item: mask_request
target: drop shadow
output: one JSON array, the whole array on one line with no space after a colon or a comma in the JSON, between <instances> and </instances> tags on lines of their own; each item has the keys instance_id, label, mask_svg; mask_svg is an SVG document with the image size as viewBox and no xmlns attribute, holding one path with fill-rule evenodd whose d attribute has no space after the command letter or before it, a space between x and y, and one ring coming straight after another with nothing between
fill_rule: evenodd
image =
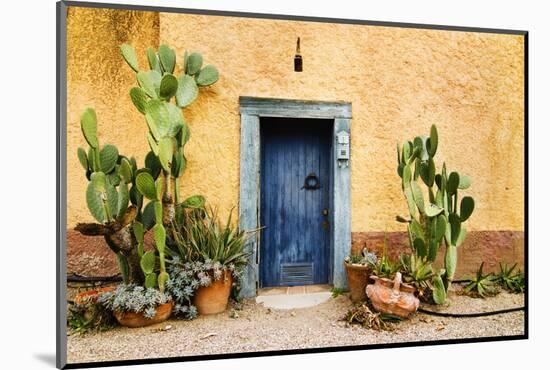
<instances>
[{"instance_id":1,"label":"drop shadow","mask_svg":"<svg viewBox=\"0 0 550 370\"><path fill-rule=\"evenodd\" d=\"M34 354L34 357L44 363L53 367L56 367L56 356L55 354L47 353L42 353L40 354Z\"/></svg>"}]
</instances>

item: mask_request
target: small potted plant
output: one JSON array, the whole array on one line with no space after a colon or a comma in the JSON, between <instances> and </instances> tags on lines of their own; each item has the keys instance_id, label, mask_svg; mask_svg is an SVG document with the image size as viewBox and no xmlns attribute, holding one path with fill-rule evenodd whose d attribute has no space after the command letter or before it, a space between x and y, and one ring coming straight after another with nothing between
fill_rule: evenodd
<instances>
[{"instance_id":1,"label":"small potted plant","mask_svg":"<svg viewBox=\"0 0 550 370\"><path fill-rule=\"evenodd\" d=\"M169 291L175 297L176 303L175 312L183 315L187 318L193 318L197 313L205 315L219 313L226 309L232 288L238 286L241 275L248 261L249 254L244 251L244 247L248 233L232 225L230 212L227 222L223 224L219 221L217 211L200 207L179 210L174 233L168 241L168 247L174 257L168 262L168 268L171 278L167 285Z\"/></svg>"},{"instance_id":2,"label":"small potted plant","mask_svg":"<svg viewBox=\"0 0 550 370\"><path fill-rule=\"evenodd\" d=\"M173 308L173 302L170 295L153 288L147 288L132 284L121 284L113 291L102 293L98 300L102 305L113 312L115 317L120 324L127 327L142 327L162 322L169 318Z\"/></svg>"},{"instance_id":3,"label":"small potted plant","mask_svg":"<svg viewBox=\"0 0 550 370\"><path fill-rule=\"evenodd\" d=\"M350 290L350 297L353 302L359 302L367 299L365 289L367 285L369 276L373 266L377 264L378 259L376 253L368 251L366 247L362 251L362 256L350 255L344 259L344 263L346 270L348 282L348 286Z\"/></svg>"}]
</instances>

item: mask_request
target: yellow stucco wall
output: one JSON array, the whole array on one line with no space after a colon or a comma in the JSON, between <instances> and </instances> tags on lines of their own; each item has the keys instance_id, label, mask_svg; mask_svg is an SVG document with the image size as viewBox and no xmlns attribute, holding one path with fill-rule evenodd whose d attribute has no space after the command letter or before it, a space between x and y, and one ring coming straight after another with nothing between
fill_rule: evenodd
<instances>
[{"instance_id":1,"label":"yellow stucco wall","mask_svg":"<svg viewBox=\"0 0 550 370\"><path fill-rule=\"evenodd\" d=\"M78 222L92 222L93 218L86 207L85 190L88 183L83 169L77 159L76 152L79 146L87 150L88 146L82 135L79 122L81 113L88 107L94 107L98 117L98 134L101 145L108 143L116 145L121 153L130 156L134 155L142 165L148 146L145 135L143 117L132 104L128 94L129 90L135 83L135 74L126 64L120 55L119 45L126 42L132 44L136 48L141 66L147 65L145 53L148 46L158 47L159 35L159 13L69 7L67 21L67 176L67 206L68 228L73 227Z\"/></svg>"},{"instance_id":2,"label":"yellow stucco wall","mask_svg":"<svg viewBox=\"0 0 550 370\"><path fill-rule=\"evenodd\" d=\"M86 32L79 28L94 11L86 11L69 22L69 71L69 120L68 167L69 225L90 219L84 202L85 180L76 158L76 146L85 144L79 132L78 114L86 106L95 105L100 121L100 134L103 141L117 144L122 152L142 159L147 150L143 118L132 106L127 93L134 82L132 73L118 56L117 42L131 42L143 58L145 45L158 43L155 37L175 48L180 60L185 49L202 52L206 63L217 65L222 76L212 88L203 90L198 100L184 113L193 134L185 152L189 161L182 185L182 194L203 193L212 204L226 210L238 205L239 183L239 96L269 97L331 101L340 100L352 102L352 231L402 231L402 226L393 220L397 213L406 214L406 208L396 170L395 143L428 132L432 123L437 123L440 132L439 159L445 159L449 168L471 176L475 180L469 193L476 199L476 210L468 222L468 230L523 230L523 162L524 82L523 37L519 36L320 23L161 13L159 19L143 15L146 23L123 19L120 23L104 22L102 33L110 40L99 45L84 44L88 52L72 49L84 45L78 37ZM301 37L305 72L293 73L294 48L297 36ZM97 70L108 68L113 73L97 76Z\"/></svg>"}]
</instances>

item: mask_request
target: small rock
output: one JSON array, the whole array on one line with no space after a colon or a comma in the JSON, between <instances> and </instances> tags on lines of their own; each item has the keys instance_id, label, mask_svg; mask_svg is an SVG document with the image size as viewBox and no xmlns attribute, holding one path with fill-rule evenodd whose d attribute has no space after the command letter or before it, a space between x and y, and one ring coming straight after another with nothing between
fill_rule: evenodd
<instances>
[{"instance_id":1,"label":"small rock","mask_svg":"<svg viewBox=\"0 0 550 370\"><path fill-rule=\"evenodd\" d=\"M296 315L297 314L293 311L289 314L291 314L291 316L295 317Z\"/></svg>"},{"instance_id":2,"label":"small rock","mask_svg":"<svg viewBox=\"0 0 550 370\"><path fill-rule=\"evenodd\" d=\"M233 310L230 313L229 317L235 319L239 318L239 315L237 311Z\"/></svg>"},{"instance_id":3,"label":"small rock","mask_svg":"<svg viewBox=\"0 0 550 370\"><path fill-rule=\"evenodd\" d=\"M442 326L438 326L436 329L437 331L441 331L445 329L445 326L441 325Z\"/></svg>"}]
</instances>

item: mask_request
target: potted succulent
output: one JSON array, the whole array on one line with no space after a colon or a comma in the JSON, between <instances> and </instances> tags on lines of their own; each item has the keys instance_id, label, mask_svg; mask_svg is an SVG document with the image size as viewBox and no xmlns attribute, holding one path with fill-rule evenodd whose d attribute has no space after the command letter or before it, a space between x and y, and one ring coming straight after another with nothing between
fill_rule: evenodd
<instances>
[{"instance_id":1,"label":"potted succulent","mask_svg":"<svg viewBox=\"0 0 550 370\"><path fill-rule=\"evenodd\" d=\"M196 207L180 213L184 217L176 219L174 233L168 243L169 249L173 256L168 264L168 270L172 278L168 283L168 289L176 300L176 311L191 319L196 313L204 315L219 313L226 309L232 288L238 286L241 275L247 263L249 254L244 251L244 247L248 233L232 225L231 218L232 210L225 225L219 221L217 212L210 208Z\"/></svg>"},{"instance_id":2,"label":"potted succulent","mask_svg":"<svg viewBox=\"0 0 550 370\"><path fill-rule=\"evenodd\" d=\"M350 290L350 297L353 302L358 302L366 300L367 296L366 295L365 289L367 285L370 273L372 270L372 266L376 265L378 260L376 253L368 251L366 247L362 251L362 256L350 255L344 259L344 263L347 275L348 282L348 286Z\"/></svg>"},{"instance_id":3,"label":"potted succulent","mask_svg":"<svg viewBox=\"0 0 550 370\"><path fill-rule=\"evenodd\" d=\"M120 324L127 327L141 327L162 322L169 318L173 308L173 302L170 295L153 288L147 288L131 284L120 284L114 291L106 292L100 295L99 302L105 307L113 312L115 317Z\"/></svg>"}]
</instances>

